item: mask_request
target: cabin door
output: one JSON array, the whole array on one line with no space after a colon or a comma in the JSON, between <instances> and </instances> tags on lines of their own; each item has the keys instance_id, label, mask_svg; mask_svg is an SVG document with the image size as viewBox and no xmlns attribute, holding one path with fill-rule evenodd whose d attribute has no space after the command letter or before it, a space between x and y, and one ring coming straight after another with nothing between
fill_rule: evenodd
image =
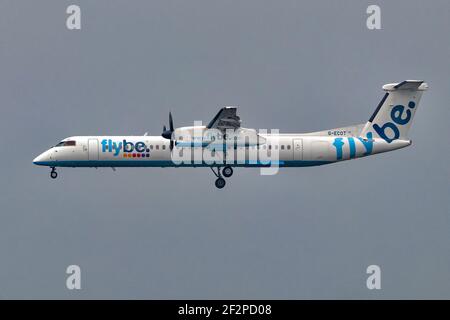
<instances>
[{"instance_id":1,"label":"cabin door","mask_svg":"<svg viewBox=\"0 0 450 320\"><path fill-rule=\"evenodd\" d=\"M96 139L89 139L88 142L88 160L99 160L99 153L98 140Z\"/></svg>"},{"instance_id":2,"label":"cabin door","mask_svg":"<svg viewBox=\"0 0 450 320\"><path fill-rule=\"evenodd\" d=\"M296 160L303 160L303 140L301 139L294 139L293 142L293 152L294 156L293 159Z\"/></svg>"}]
</instances>

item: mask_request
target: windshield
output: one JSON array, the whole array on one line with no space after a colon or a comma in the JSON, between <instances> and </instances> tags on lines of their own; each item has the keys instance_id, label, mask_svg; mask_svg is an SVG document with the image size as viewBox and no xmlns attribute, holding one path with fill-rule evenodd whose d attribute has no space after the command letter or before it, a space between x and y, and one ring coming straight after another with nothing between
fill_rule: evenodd
<instances>
[{"instance_id":1,"label":"windshield","mask_svg":"<svg viewBox=\"0 0 450 320\"><path fill-rule=\"evenodd\" d=\"M67 141L62 141L55 146L56 147L70 146L74 146L76 145L76 141L73 141L69 140Z\"/></svg>"}]
</instances>

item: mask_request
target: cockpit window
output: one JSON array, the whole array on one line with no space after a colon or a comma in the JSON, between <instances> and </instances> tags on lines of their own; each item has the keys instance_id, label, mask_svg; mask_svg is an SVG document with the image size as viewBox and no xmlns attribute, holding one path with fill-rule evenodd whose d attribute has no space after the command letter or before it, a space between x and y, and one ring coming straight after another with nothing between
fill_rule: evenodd
<instances>
[{"instance_id":1,"label":"cockpit window","mask_svg":"<svg viewBox=\"0 0 450 320\"><path fill-rule=\"evenodd\" d=\"M66 141L62 141L55 146L56 147L71 146L76 146L76 141L70 140Z\"/></svg>"}]
</instances>

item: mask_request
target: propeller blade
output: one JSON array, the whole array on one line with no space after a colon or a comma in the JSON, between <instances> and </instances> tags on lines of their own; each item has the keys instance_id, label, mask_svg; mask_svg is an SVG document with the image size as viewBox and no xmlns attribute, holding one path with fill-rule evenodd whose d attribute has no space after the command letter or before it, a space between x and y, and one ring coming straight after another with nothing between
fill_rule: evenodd
<instances>
[{"instance_id":1,"label":"propeller blade","mask_svg":"<svg viewBox=\"0 0 450 320\"><path fill-rule=\"evenodd\" d=\"M166 139L171 139L172 137L172 132L169 130L165 130L164 132L163 130L162 137Z\"/></svg>"},{"instance_id":2,"label":"propeller blade","mask_svg":"<svg viewBox=\"0 0 450 320\"><path fill-rule=\"evenodd\" d=\"M171 112L169 112L169 128L172 133L174 130L173 121Z\"/></svg>"},{"instance_id":3,"label":"propeller blade","mask_svg":"<svg viewBox=\"0 0 450 320\"><path fill-rule=\"evenodd\" d=\"M168 130L164 124L163 129L163 131L161 135L163 137L166 139L172 139L172 135L174 131L173 120L171 112L169 112L169 128ZM172 147L172 144L171 145Z\"/></svg>"}]
</instances>

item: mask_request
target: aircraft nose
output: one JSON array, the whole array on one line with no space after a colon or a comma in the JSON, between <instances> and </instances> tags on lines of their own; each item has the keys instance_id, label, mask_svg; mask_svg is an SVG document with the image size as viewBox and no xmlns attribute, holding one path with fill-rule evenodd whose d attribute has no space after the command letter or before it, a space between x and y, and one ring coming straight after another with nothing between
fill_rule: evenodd
<instances>
[{"instance_id":1,"label":"aircraft nose","mask_svg":"<svg viewBox=\"0 0 450 320\"><path fill-rule=\"evenodd\" d=\"M40 154L40 155L33 159L33 164L38 165L40 161L41 163L42 161L42 154Z\"/></svg>"},{"instance_id":2,"label":"aircraft nose","mask_svg":"<svg viewBox=\"0 0 450 320\"><path fill-rule=\"evenodd\" d=\"M44 162L48 161L48 153L47 151L42 153L35 158L33 160L33 164L38 165L43 165Z\"/></svg>"}]
</instances>

